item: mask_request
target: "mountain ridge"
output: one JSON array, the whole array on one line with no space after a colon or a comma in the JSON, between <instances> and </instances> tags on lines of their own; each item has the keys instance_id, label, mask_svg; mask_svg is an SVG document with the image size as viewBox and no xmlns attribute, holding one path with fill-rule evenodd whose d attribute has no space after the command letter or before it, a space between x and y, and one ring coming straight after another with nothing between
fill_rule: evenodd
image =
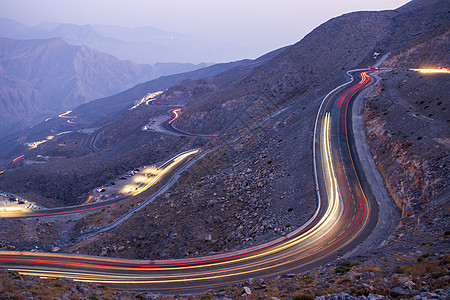
<instances>
[{"instance_id":1,"label":"mountain ridge","mask_svg":"<svg viewBox=\"0 0 450 300\"><path fill-rule=\"evenodd\" d=\"M197 63L210 62L226 62L255 56L256 50L251 48L217 41L211 41L199 38L190 37L182 34L168 32L151 27L139 27L135 30L124 27L109 25L93 25L89 24L81 25L66 23L42 23L35 26L28 26L7 18L0 18L0 36L22 39L45 38L62 38L70 44L85 45L103 52L111 54L123 60L131 60L138 63L153 64L160 62L169 63L174 62Z\"/></svg>"},{"instance_id":2,"label":"mountain ridge","mask_svg":"<svg viewBox=\"0 0 450 300\"><path fill-rule=\"evenodd\" d=\"M16 127L20 129L33 124L52 115L66 111L91 100L114 94L127 89L139 83L165 75L198 69L207 65L203 64L198 65L186 64L167 64L159 64L155 66L137 64L130 61L122 61L111 55L98 51L87 46L70 45L60 38L24 40L20 40L0 37L0 76L2 92L0 96L0 112L6 116L0 123L0 136L10 128ZM14 122L18 118L26 123ZM26 114L29 122L24 120Z\"/></svg>"}]
</instances>

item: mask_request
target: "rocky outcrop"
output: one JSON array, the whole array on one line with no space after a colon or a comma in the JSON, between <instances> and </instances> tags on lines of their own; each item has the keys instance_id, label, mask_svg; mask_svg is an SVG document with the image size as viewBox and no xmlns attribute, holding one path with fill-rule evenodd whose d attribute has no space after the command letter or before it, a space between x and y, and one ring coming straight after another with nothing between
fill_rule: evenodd
<instances>
[{"instance_id":1,"label":"rocky outcrop","mask_svg":"<svg viewBox=\"0 0 450 300\"><path fill-rule=\"evenodd\" d=\"M448 90L448 74L423 74L403 69L398 69L382 75L383 79L378 85L374 93L367 99L364 118L366 123L366 132L373 156L378 167L394 200L402 210L402 225L399 230L405 237L412 233L423 235L427 240L441 236L446 223L446 211L441 209L449 205L448 195L449 191L450 170L448 157L449 147L447 130L449 102L446 94ZM433 54L432 48L428 51Z\"/></svg>"}]
</instances>

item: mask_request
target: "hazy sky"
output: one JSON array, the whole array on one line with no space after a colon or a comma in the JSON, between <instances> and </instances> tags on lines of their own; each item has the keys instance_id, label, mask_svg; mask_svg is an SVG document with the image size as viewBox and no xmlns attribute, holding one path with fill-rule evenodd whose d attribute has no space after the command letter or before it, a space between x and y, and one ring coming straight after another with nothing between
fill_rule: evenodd
<instances>
[{"instance_id":1,"label":"hazy sky","mask_svg":"<svg viewBox=\"0 0 450 300\"><path fill-rule=\"evenodd\" d=\"M211 40L221 40L225 42L255 47L261 50L261 54L274 49L296 42L313 29L330 18L349 12L363 10L377 10L394 9L408 2L404 0L374 0L370 1L352 0L174 0L78 0L74 1L64 0L0 0L0 16L14 19L27 25L36 25L42 21L82 24L97 24L120 25L127 27L150 26L173 32L182 33L195 37L205 37Z\"/></svg>"}]
</instances>

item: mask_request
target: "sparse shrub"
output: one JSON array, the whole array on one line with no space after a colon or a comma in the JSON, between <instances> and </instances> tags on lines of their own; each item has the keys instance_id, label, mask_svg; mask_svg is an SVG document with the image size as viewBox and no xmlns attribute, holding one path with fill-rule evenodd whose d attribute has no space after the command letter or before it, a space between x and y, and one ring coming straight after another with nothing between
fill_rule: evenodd
<instances>
[{"instance_id":1,"label":"sparse shrub","mask_svg":"<svg viewBox=\"0 0 450 300\"><path fill-rule=\"evenodd\" d=\"M365 286L359 286L358 288L352 287L350 292L356 296L363 296L361 295L367 296L371 291L369 287Z\"/></svg>"},{"instance_id":2,"label":"sparse shrub","mask_svg":"<svg viewBox=\"0 0 450 300\"><path fill-rule=\"evenodd\" d=\"M343 262L339 265L341 266L348 267L352 267L356 266L361 265L361 262L360 261L356 261L348 262L350 261L346 261L344 262Z\"/></svg>"},{"instance_id":3,"label":"sparse shrub","mask_svg":"<svg viewBox=\"0 0 450 300\"><path fill-rule=\"evenodd\" d=\"M444 236L446 237L450 236L450 230L448 230L444 232Z\"/></svg>"},{"instance_id":4,"label":"sparse shrub","mask_svg":"<svg viewBox=\"0 0 450 300\"><path fill-rule=\"evenodd\" d=\"M335 269L335 273L340 274L346 273L350 271L350 268L345 266L339 266Z\"/></svg>"},{"instance_id":5,"label":"sparse shrub","mask_svg":"<svg viewBox=\"0 0 450 300\"><path fill-rule=\"evenodd\" d=\"M311 300L315 299L315 296L307 294L298 294L300 295L296 295L293 299L294 300Z\"/></svg>"},{"instance_id":6,"label":"sparse shrub","mask_svg":"<svg viewBox=\"0 0 450 300\"><path fill-rule=\"evenodd\" d=\"M439 271L431 273L431 277L434 279L437 279L443 276L445 276L445 273L442 271Z\"/></svg>"},{"instance_id":7,"label":"sparse shrub","mask_svg":"<svg viewBox=\"0 0 450 300\"><path fill-rule=\"evenodd\" d=\"M429 253L428 253L421 255L418 259L417 257L417 261L420 262L421 262L426 258L430 257L432 255Z\"/></svg>"},{"instance_id":8,"label":"sparse shrub","mask_svg":"<svg viewBox=\"0 0 450 300\"><path fill-rule=\"evenodd\" d=\"M358 270L361 272L372 272L374 273L381 272L381 268L373 266L369 266L367 267L363 267Z\"/></svg>"},{"instance_id":9,"label":"sparse shrub","mask_svg":"<svg viewBox=\"0 0 450 300\"><path fill-rule=\"evenodd\" d=\"M444 257L439 260L439 265L443 265L450 264L450 255L448 255Z\"/></svg>"},{"instance_id":10,"label":"sparse shrub","mask_svg":"<svg viewBox=\"0 0 450 300\"><path fill-rule=\"evenodd\" d=\"M309 276L306 276L302 278L307 285L308 283L308 285L313 283L315 279L313 277Z\"/></svg>"},{"instance_id":11,"label":"sparse shrub","mask_svg":"<svg viewBox=\"0 0 450 300\"><path fill-rule=\"evenodd\" d=\"M342 262L340 265L340 266L349 267L351 266L351 263L347 261L346 262Z\"/></svg>"},{"instance_id":12,"label":"sparse shrub","mask_svg":"<svg viewBox=\"0 0 450 300\"><path fill-rule=\"evenodd\" d=\"M290 208L289 207L288 212L291 212L293 209L294 208Z\"/></svg>"},{"instance_id":13,"label":"sparse shrub","mask_svg":"<svg viewBox=\"0 0 450 300\"><path fill-rule=\"evenodd\" d=\"M352 267L356 266L361 265L361 262L359 261L353 261L350 263L350 267Z\"/></svg>"},{"instance_id":14,"label":"sparse shrub","mask_svg":"<svg viewBox=\"0 0 450 300\"><path fill-rule=\"evenodd\" d=\"M340 284L346 283L352 281L350 279L346 278L342 279L339 283Z\"/></svg>"}]
</instances>

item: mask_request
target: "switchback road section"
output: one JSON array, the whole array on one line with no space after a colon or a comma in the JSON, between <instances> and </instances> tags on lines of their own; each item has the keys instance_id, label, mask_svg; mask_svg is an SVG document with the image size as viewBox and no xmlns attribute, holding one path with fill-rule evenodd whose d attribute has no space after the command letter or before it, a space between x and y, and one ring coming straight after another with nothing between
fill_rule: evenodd
<instances>
[{"instance_id":1,"label":"switchback road section","mask_svg":"<svg viewBox=\"0 0 450 300\"><path fill-rule=\"evenodd\" d=\"M323 99L317 116L314 137L314 164L317 188L318 206L314 215L302 226L284 237L250 248L232 252L202 257L165 260L134 260L66 254L0 251L0 266L23 274L47 277L64 277L79 281L103 283L117 288L155 290L167 293L190 293L204 291L212 287L224 286L251 278L265 277L294 271L298 272L307 270L329 262L356 246L370 234L376 224L377 218L377 206L360 165L352 136L351 113L352 102L361 90L372 83L371 73L377 70L355 70L348 73L353 79L349 82L340 86L331 92Z\"/></svg>"}]
</instances>

